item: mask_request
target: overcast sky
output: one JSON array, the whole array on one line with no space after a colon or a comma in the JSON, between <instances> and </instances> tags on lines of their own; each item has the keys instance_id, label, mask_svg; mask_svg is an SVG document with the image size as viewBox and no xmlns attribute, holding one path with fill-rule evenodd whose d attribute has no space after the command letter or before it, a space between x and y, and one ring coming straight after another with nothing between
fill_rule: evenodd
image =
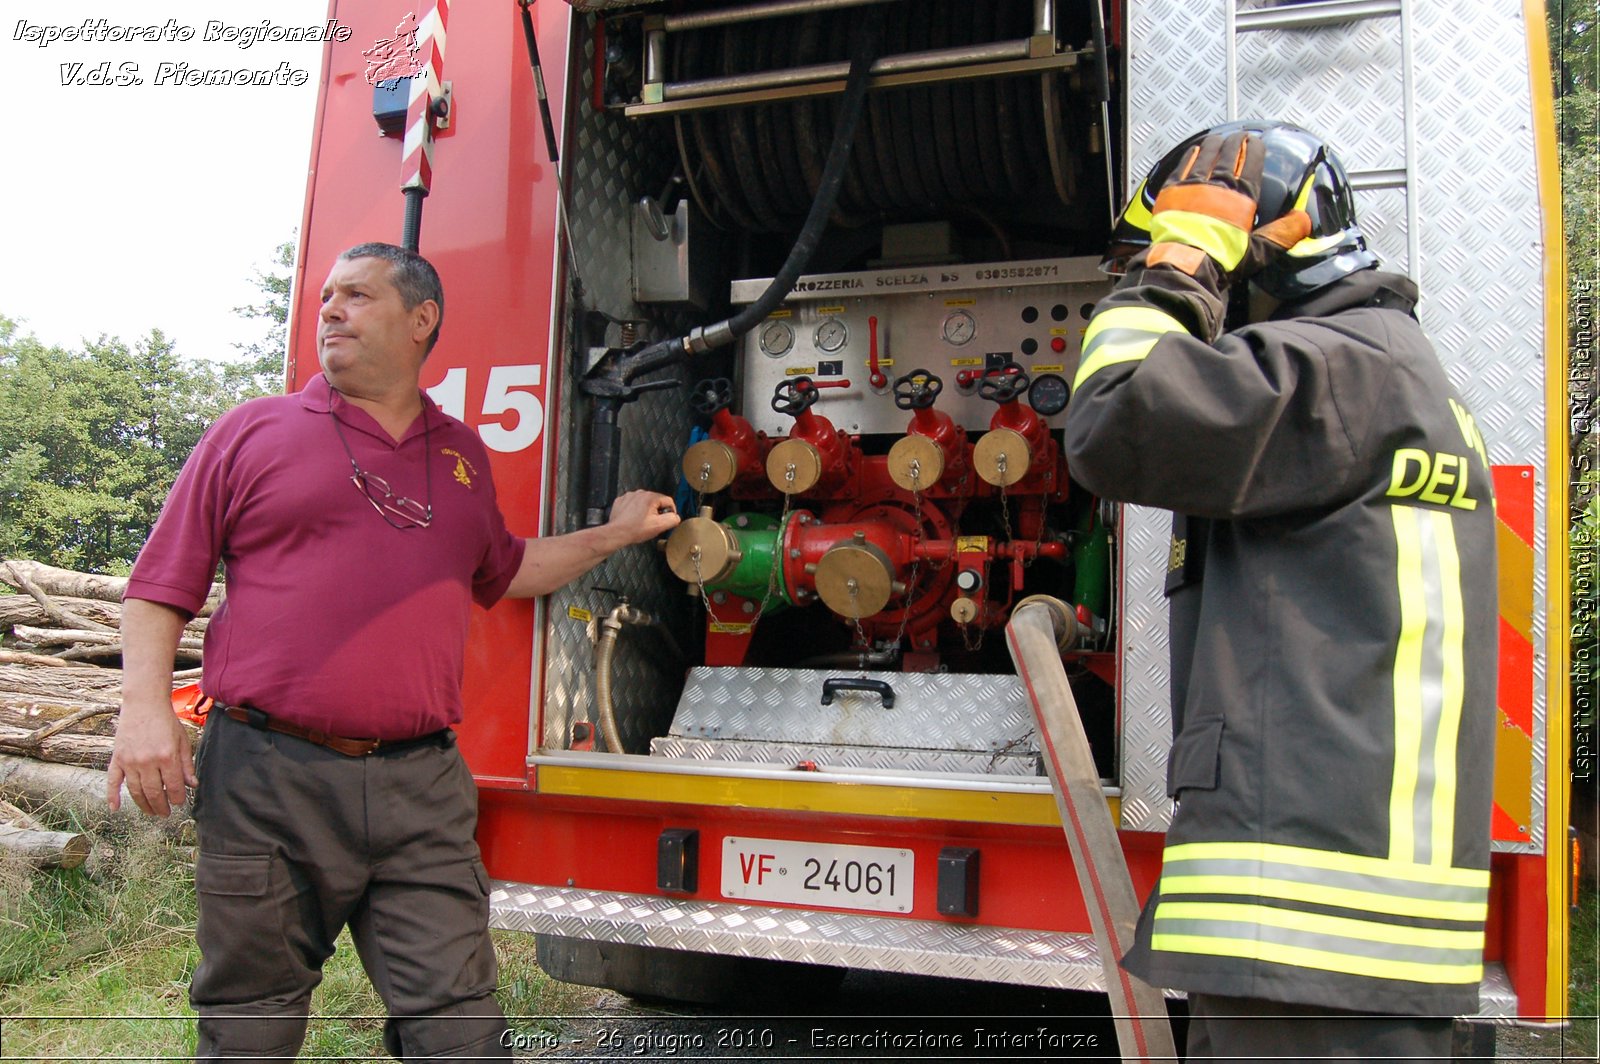
<instances>
[{"instance_id":1,"label":"overcast sky","mask_svg":"<svg viewBox=\"0 0 1600 1064\"><path fill-rule=\"evenodd\" d=\"M263 326L232 314L232 308L261 298L250 280L300 224L322 44L206 40L208 21L259 29L264 16L275 26L319 26L326 18L327 0L273 0L271 4L237 5L195 0L7 0L0 8L0 62L9 86L0 179L6 217L0 225L0 314L16 319L45 342L71 346L104 333L133 342L158 326L190 357L231 357L236 344L259 339ZM81 27L85 20L104 19L108 27L146 26L193 31L192 40L56 40L41 47L53 28ZM191 69L264 69L289 85L183 86L183 62ZM112 81L139 77L144 84L94 84L107 73Z\"/></svg>"}]
</instances>

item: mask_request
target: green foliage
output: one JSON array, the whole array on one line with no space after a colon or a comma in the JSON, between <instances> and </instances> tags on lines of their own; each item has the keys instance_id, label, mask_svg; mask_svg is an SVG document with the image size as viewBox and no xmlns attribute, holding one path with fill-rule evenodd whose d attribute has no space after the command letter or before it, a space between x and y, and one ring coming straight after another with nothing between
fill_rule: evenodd
<instances>
[{"instance_id":1,"label":"green foliage","mask_svg":"<svg viewBox=\"0 0 1600 1064\"><path fill-rule=\"evenodd\" d=\"M257 272L255 283L264 297L260 303L234 308L234 312L242 317L265 322L267 327L264 339L248 344L235 344L245 358L243 363L230 365L227 369L230 381L255 390L258 395L282 392L287 355L287 325L292 292L293 269L295 262L295 242L291 239L283 242L275 249L271 272Z\"/></svg>"},{"instance_id":2,"label":"green foliage","mask_svg":"<svg viewBox=\"0 0 1600 1064\"><path fill-rule=\"evenodd\" d=\"M132 345L104 336L77 349L47 346L0 315L0 557L31 557L79 570L126 572L155 522L170 486L206 427L226 410L249 398L282 392L294 244L287 240L274 251L275 271L256 275L263 302L235 310L243 316L269 323L264 340L241 347L245 360L225 364L181 359L160 329Z\"/></svg>"},{"instance_id":3,"label":"green foliage","mask_svg":"<svg viewBox=\"0 0 1600 1064\"><path fill-rule=\"evenodd\" d=\"M213 364L183 361L158 329L133 346L104 336L76 351L45 345L0 316L0 555L34 557L64 566L93 571L126 570L141 547L180 468L208 424L245 395Z\"/></svg>"}]
</instances>

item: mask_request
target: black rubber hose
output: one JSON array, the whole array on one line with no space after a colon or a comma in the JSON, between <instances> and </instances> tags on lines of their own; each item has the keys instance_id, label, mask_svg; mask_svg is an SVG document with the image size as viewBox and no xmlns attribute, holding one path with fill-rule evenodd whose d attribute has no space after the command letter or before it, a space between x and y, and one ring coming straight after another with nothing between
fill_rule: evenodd
<instances>
[{"instance_id":1,"label":"black rubber hose","mask_svg":"<svg viewBox=\"0 0 1600 1064\"><path fill-rule=\"evenodd\" d=\"M419 250L421 221L423 202L428 190L414 186L402 189L405 201L403 222L402 245L405 250L415 253Z\"/></svg>"},{"instance_id":2,"label":"black rubber hose","mask_svg":"<svg viewBox=\"0 0 1600 1064\"><path fill-rule=\"evenodd\" d=\"M850 70L842 100L840 115L818 190L801 231L784 264L767 288L758 299L727 321L727 343L742 336L762 320L785 299L808 264L820 241L837 199L862 111L882 22L882 11L874 8L864 20L863 31L856 35ZM708 336L719 336L723 331L715 326L707 330Z\"/></svg>"},{"instance_id":3,"label":"black rubber hose","mask_svg":"<svg viewBox=\"0 0 1600 1064\"><path fill-rule=\"evenodd\" d=\"M1100 0L1092 0L1092 31L1096 62L1096 83L1098 99L1102 102L1110 102L1109 61L1104 16ZM1105 132L1109 139L1109 131Z\"/></svg>"}]
</instances>

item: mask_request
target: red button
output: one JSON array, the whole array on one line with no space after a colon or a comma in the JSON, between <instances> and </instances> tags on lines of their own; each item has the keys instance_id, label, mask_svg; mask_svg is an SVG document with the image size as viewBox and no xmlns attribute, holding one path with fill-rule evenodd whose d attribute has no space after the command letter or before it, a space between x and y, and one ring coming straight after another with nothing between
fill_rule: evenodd
<instances>
[{"instance_id":1,"label":"red button","mask_svg":"<svg viewBox=\"0 0 1600 1064\"><path fill-rule=\"evenodd\" d=\"M1052 350L1057 353L1061 353L1065 351L1067 345L1063 337L1057 336L1052 338L1050 342Z\"/></svg>"}]
</instances>

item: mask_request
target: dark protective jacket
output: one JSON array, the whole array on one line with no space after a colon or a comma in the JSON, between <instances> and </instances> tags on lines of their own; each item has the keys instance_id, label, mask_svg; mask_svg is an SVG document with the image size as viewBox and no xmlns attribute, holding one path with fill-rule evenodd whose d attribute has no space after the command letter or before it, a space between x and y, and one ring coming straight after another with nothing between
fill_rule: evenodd
<instances>
[{"instance_id":1,"label":"dark protective jacket","mask_svg":"<svg viewBox=\"0 0 1600 1064\"><path fill-rule=\"evenodd\" d=\"M1487 901L1498 614L1493 500L1484 440L1411 313L1417 291L1409 279L1369 270L1344 279L1258 323L1218 336L1224 308L1214 274L1196 280L1168 267L1143 268L1137 265L1091 319L1065 429L1070 472L1088 489L1107 498L1169 509L1179 515L1168 561L1174 737L1167 784L1177 803L1159 884L1143 910L1125 967L1158 986L1377 1012L1448 1015L1476 1012Z\"/></svg>"}]
</instances>

